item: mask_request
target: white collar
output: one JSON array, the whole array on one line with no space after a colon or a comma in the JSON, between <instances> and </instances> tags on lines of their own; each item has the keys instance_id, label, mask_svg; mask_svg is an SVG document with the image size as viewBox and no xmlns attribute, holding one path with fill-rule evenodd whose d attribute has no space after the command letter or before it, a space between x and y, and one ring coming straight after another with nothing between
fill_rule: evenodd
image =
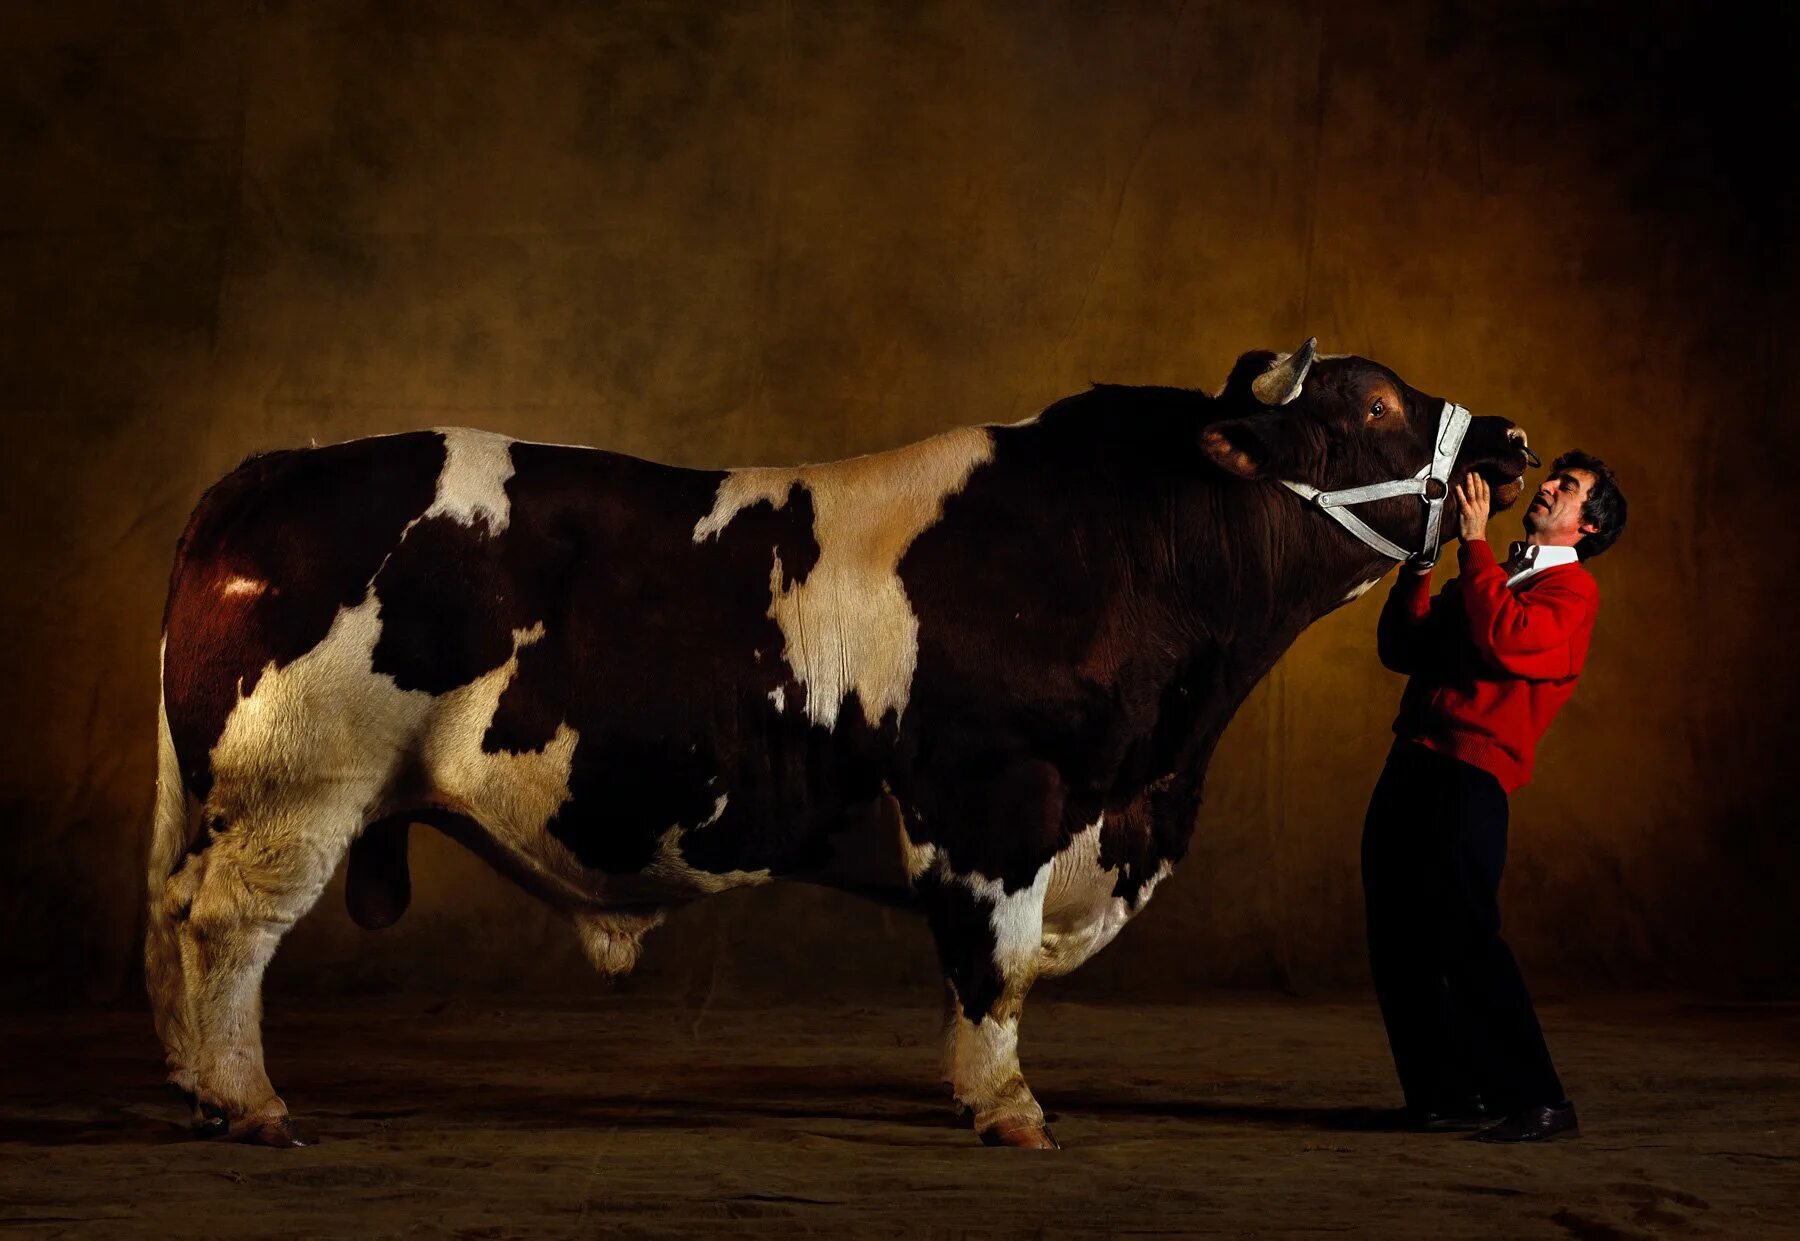
<instances>
[{"instance_id":1,"label":"white collar","mask_svg":"<svg viewBox=\"0 0 1800 1241\"><path fill-rule=\"evenodd\" d=\"M1580 557L1575 547L1562 545L1535 545L1520 541L1511 545L1509 558L1505 566L1509 574L1507 586L1514 586L1539 572L1562 565L1577 563Z\"/></svg>"}]
</instances>

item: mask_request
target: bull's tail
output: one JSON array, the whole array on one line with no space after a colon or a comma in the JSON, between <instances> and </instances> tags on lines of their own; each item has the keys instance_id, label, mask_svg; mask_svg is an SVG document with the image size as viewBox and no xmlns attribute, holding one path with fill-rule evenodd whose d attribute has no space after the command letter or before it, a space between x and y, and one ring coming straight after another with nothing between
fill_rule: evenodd
<instances>
[{"instance_id":1,"label":"bull's tail","mask_svg":"<svg viewBox=\"0 0 1800 1241\"><path fill-rule=\"evenodd\" d=\"M177 913L168 884L196 833L196 813L191 810L176 754L159 674L158 711L157 771L147 873L148 923L145 949L146 979L156 1027L168 1054L171 1070L178 1073L189 1068L184 1055L188 1037L187 1001L180 946L176 925Z\"/></svg>"}]
</instances>

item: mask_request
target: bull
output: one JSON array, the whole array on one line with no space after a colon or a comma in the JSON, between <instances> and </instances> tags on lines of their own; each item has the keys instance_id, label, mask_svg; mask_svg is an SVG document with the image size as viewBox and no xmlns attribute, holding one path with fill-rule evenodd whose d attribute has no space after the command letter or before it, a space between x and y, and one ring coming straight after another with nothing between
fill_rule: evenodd
<instances>
[{"instance_id":1,"label":"bull","mask_svg":"<svg viewBox=\"0 0 1800 1241\"><path fill-rule=\"evenodd\" d=\"M263 1066L260 979L283 934L312 907L345 856L350 910L365 927L390 924L406 907L408 825L437 827L566 916L595 967L612 976L632 969L643 937L674 906L730 888L792 878L909 902L928 920L948 987L943 1078L983 1141L1026 1148L1055 1145L1016 1054L1022 1006L1034 979L1067 974L1112 940L1183 857L1198 817L1206 768L1232 713L1303 629L1373 585L1401 556L1436 549L1445 487L1477 469L1510 506L1531 456L1520 428L1422 393L1371 359L1318 355L1312 340L1291 353L1246 352L1218 391L1097 385L1021 423L958 428L893 451L801 468L697 470L461 428L411 432L254 456L203 495L176 550L163 626L157 786L149 870L148 987L172 1082L190 1098L195 1132L281 1146L303 1141Z\"/></svg>"}]
</instances>

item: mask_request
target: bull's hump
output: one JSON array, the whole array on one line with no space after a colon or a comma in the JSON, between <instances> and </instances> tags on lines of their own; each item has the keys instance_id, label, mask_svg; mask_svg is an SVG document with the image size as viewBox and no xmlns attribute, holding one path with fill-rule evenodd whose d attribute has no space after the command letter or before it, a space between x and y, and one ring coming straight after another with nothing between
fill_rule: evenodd
<instances>
[{"instance_id":1,"label":"bull's hump","mask_svg":"<svg viewBox=\"0 0 1800 1241\"><path fill-rule=\"evenodd\" d=\"M739 513L761 502L780 510L802 488L812 507L817 560L801 575L782 563L779 548L771 549L769 615L778 622L785 640L784 656L796 680L805 687L805 710L812 722L834 729L844 702L855 692L867 724L877 728L888 711L904 714L917 661L918 621L896 570L911 542L942 519L945 502L965 488L976 469L993 459L994 439L985 427L954 430L897 450L821 465L730 470L719 484L712 509L694 525L693 540L698 545L721 536Z\"/></svg>"}]
</instances>

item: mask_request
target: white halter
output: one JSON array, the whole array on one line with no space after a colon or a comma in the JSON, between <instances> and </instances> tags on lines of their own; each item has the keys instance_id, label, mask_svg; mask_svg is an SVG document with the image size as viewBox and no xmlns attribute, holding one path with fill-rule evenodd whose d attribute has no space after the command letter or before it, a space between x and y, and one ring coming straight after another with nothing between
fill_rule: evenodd
<instances>
[{"instance_id":1,"label":"white halter","mask_svg":"<svg viewBox=\"0 0 1800 1241\"><path fill-rule=\"evenodd\" d=\"M1438 438L1432 461L1409 478L1326 492L1300 482L1280 480L1285 486L1319 508L1367 546L1397 561L1413 560L1422 567L1435 564L1441 549L1442 512L1449 493L1448 479L1472 419L1468 409L1445 400L1441 414ZM1415 554L1386 538L1349 511L1345 506L1402 495L1419 495L1426 506L1426 522L1422 548ZM1431 496L1433 482L1438 484L1436 497Z\"/></svg>"}]
</instances>

